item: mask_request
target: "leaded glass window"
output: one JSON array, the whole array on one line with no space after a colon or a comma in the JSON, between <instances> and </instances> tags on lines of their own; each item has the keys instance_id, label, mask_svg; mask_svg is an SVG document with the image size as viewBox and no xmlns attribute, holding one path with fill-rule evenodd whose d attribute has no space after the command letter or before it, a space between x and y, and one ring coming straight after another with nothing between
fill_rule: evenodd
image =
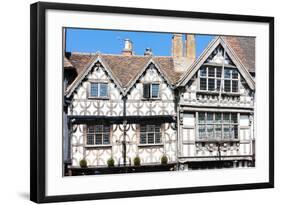
<instances>
[{"instance_id":1,"label":"leaded glass window","mask_svg":"<svg viewBox=\"0 0 281 205\"><path fill-rule=\"evenodd\" d=\"M86 144L89 145L106 145L110 144L110 126L108 125L88 125L87 128L87 137Z\"/></svg>"},{"instance_id":2,"label":"leaded glass window","mask_svg":"<svg viewBox=\"0 0 281 205\"><path fill-rule=\"evenodd\" d=\"M91 83L90 86L90 97L100 97L105 98L103 97L108 97L108 84L106 83Z\"/></svg>"},{"instance_id":3,"label":"leaded glass window","mask_svg":"<svg viewBox=\"0 0 281 205\"><path fill-rule=\"evenodd\" d=\"M160 87L158 83L146 83L144 84L143 85L143 98L149 99L152 98L159 98L159 87Z\"/></svg>"},{"instance_id":4,"label":"leaded glass window","mask_svg":"<svg viewBox=\"0 0 281 205\"><path fill-rule=\"evenodd\" d=\"M224 140L234 140L238 139L238 113L224 113L202 112L198 112L198 136L197 136L199 140L213 140L217 141Z\"/></svg>"},{"instance_id":5,"label":"leaded glass window","mask_svg":"<svg viewBox=\"0 0 281 205\"><path fill-rule=\"evenodd\" d=\"M161 125L159 124L154 125L150 124L149 125L141 124L140 127L140 144L161 144L162 142Z\"/></svg>"},{"instance_id":6,"label":"leaded glass window","mask_svg":"<svg viewBox=\"0 0 281 205\"><path fill-rule=\"evenodd\" d=\"M222 67L216 66L207 66L205 65L200 68L199 73L199 90L204 91L215 91L220 92L218 91L235 93L239 92L239 74L237 70L238 69L228 68L224 68L223 75L222 74Z\"/></svg>"}]
</instances>

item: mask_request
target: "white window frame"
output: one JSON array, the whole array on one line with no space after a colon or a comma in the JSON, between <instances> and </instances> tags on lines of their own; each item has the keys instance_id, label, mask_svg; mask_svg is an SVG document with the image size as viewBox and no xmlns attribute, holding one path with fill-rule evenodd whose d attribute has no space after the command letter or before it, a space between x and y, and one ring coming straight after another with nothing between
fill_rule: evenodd
<instances>
[{"instance_id":1,"label":"white window frame","mask_svg":"<svg viewBox=\"0 0 281 205\"><path fill-rule=\"evenodd\" d=\"M92 81L89 83L88 92L88 98L97 99L109 99L109 83L105 81ZM100 96L100 85L102 84L106 84L107 86L107 95L105 96ZM93 96L91 90L92 84L97 84L98 86L98 96Z\"/></svg>"}]
</instances>

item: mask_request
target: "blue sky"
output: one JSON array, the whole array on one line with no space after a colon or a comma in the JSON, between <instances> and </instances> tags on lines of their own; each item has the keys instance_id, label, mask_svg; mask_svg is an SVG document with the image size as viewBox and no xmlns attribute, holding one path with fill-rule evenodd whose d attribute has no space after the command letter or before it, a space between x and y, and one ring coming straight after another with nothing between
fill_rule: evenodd
<instances>
[{"instance_id":1,"label":"blue sky","mask_svg":"<svg viewBox=\"0 0 281 205\"><path fill-rule=\"evenodd\" d=\"M88 29L76 29L68 28L66 34L66 51L71 52L95 52L100 51L101 53L114 54L120 54L124 46L124 39L129 38L133 43L133 49L136 55L143 55L146 48L152 48L153 55L160 56L171 56L171 43L172 33L143 32L121 31L106 30ZM213 36L205 35L195 35L196 41L196 56L198 57L213 38Z\"/></svg>"}]
</instances>

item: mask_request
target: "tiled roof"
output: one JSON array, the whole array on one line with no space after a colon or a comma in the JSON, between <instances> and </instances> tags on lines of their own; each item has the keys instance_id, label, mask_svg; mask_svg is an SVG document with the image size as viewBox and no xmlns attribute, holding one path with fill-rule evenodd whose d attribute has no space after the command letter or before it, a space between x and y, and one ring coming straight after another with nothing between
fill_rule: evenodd
<instances>
[{"instance_id":1,"label":"tiled roof","mask_svg":"<svg viewBox=\"0 0 281 205\"><path fill-rule=\"evenodd\" d=\"M64 59L64 68L66 69L73 68L73 66L70 62L65 56Z\"/></svg>"},{"instance_id":2,"label":"tiled roof","mask_svg":"<svg viewBox=\"0 0 281 205\"><path fill-rule=\"evenodd\" d=\"M167 78L174 84L178 81L183 73L184 72L180 72L176 70L175 71L174 65L174 61L172 57L163 57L155 56L157 57L153 57L153 59L160 67L160 68Z\"/></svg>"},{"instance_id":3,"label":"tiled roof","mask_svg":"<svg viewBox=\"0 0 281 205\"><path fill-rule=\"evenodd\" d=\"M176 83L182 73L174 71L173 61L172 57L159 56L155 57L147 56L134 56L116 55L104 54L76 53L72 53L69 58L69 62L76 68L78 75L85 69L87 69L88 65L92 62L99 56L104 63L108 66L112 73L120 82L122 87L124 88L128 87L130 83L136 78L148 63L152 59L158 65L161 70L170 81L172 83Z\"/></svg>"},{"instance_id":4,"label":"tiled roof","mask_svg":"<svg viewBox=\"0 0 281 205\"><path fill-rule=\"evenodd\" d=\"M253 37L238 37L228 36L224 36L223 39L225 39L230 47L232 48L235 53L249 72L255 72L255 38Z\"/></svg>"},{"instance_id":5,"label":"tiled roof","mask_svg":"<svg viewBox=\"0 0 281 205\"><path fill-rule=\"evenodd\" d=\"M108 65L115 77L117 77L120 82L121 82L121 86L125 88L126 87L130 84L141 71L148 62L150 59L150 57L144 56L133 56L113 55L101 55L101 59Z\"/></svg>"},{"instance_id":6,"label":"tiled roof","mask_svg":"<svg viewBox=\"0 0 281 205\"><path fill-rule=\"evenodd\" d=\"M87 67L88 63L92 62L92 60L96 58L97 55L93 55L88 53L73 53L69 56L68 60L70 64L71 63L76 70L79 76L80 73ZM63 66L66 67L66 65Z\"/></svg>"},{"instance_id":7,"label":"tiled roof","mask_svg":"<svg viewBox=\"0 0 281 205\"><path fill-rule=\"evenodd\" d=\"M101 59L111 71L114 76L121 83L121 87L125 88L129 87L130 83L134 81L151 59L154 61L165 76L173 85L179 80L183 73L175 69L175 64L173 58L170 56L135 56L115 55L111 54L83 53L74 53L65 58L64 61L65 68L72 66L76 69L79 77L83 70L88 68L89 64L90 64L99 56ZM233 50L246 68L247 68L249 72L255 72L255 38L251 37L242 37L224 36L223 38Z\"/></svg>"}]
</instances>

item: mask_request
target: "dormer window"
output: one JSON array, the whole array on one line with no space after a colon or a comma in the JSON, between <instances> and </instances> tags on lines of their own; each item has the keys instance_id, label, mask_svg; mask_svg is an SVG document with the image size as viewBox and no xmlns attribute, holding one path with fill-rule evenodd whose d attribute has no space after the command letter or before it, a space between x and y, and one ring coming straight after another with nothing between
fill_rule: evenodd
<instances>
[{"instance_id":1,"label":"dormer window","mask_svg":"<svg viewBox=\"0 0 281 205\"><path fill-rule=\"evenodd\" d=\"M148 99L155 99L159 98L159 84L157 83L147 83L143 84L143 98Z\"/></svg>"},{"instance_id":2,"label":"dormer window","mask_svg":"<svg viewBox=\"0 0 281 205\"><path fill-rule=\"evenodd\" d=\"M199 73L199 90L202 91L210 91L216 93L216 92L229 93L238 93L239 91L239 74L236 68L223 68L219 66L204 66L200 68Z\"/></svg>"},{"instance_id":3,"label":"dormer window","mask_svg":"<svg viewBox=\"0 0 281 205\"><path fill-rule=\"evenodd\" d=\"M90 90L89 94L91 94L88 96L92 97L97 98L107 98L108 96L108 84L106 83L91 83L90 86Z\"/></svg>"}]
</instances>

